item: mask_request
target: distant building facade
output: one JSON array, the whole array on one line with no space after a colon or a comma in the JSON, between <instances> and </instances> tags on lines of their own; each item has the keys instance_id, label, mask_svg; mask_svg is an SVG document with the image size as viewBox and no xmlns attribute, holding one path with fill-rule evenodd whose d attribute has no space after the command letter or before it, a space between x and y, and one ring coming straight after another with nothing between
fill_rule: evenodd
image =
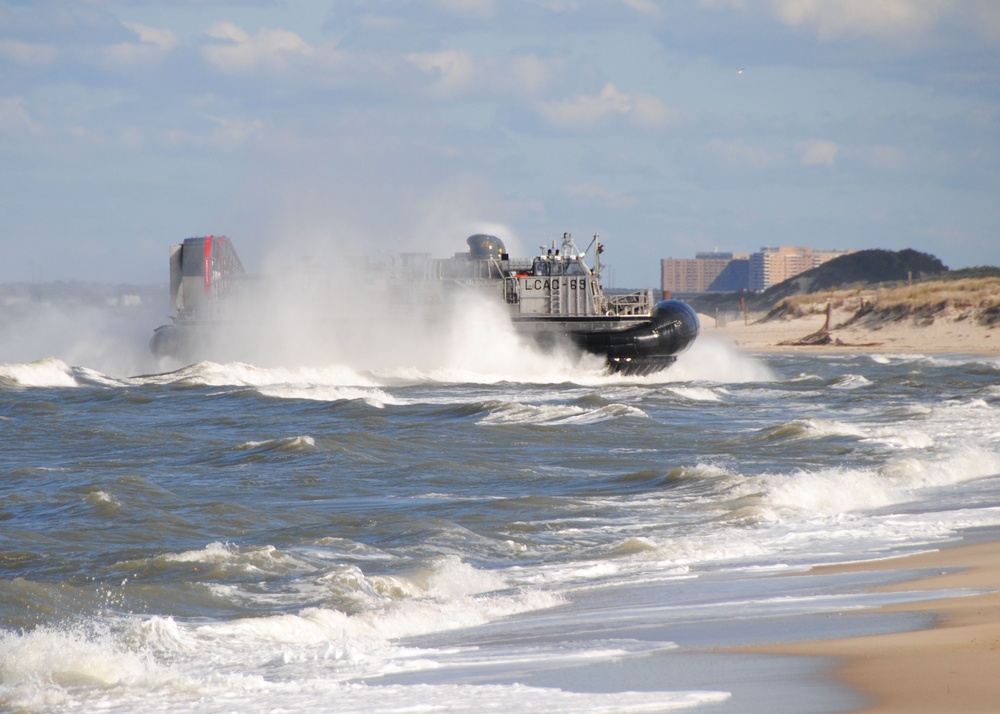
<instances>
[{"instance_id":1,"label":"distant building facade","mask_svg":"<svg viewBox=\"0 0 1000 714\"><path fill-rule=\"evenodd\" d=\"M760 252L751 254L749 264L749 289L753 291L761 291L798 275L837 257L854 252L847 250L824 250L818 251L808 247L763 247Z\"/></svg>"},{"instance_id":2,"label":"distant building facade","mask_svg":"<svg viewBox=\"0 0 1000 714\"><path fill-rule=\"evenodd\" d=\"M709 253L697 253L695 259L680 259L670 258L661 260L661 288L672 293L722 292L736 291L745 288L748 279L749 263L747 255L728 253L713 252Z\"/></svg>"},{"instance_id":3,"label":"distant building facade","mask_svg":"<svg viewBox=\"0 0 1000 714\"><path fill-rule=\"evenodd\" d=\"M695 259L684 259L670 258L661 260L661 286L663 291L673 293L732 292L743 290L761 291L820 265L834 258L854 252L849 250L817 250L807 247L766 247L751 255L715 252L696 253Z\"/></svg>"}]
</instances>

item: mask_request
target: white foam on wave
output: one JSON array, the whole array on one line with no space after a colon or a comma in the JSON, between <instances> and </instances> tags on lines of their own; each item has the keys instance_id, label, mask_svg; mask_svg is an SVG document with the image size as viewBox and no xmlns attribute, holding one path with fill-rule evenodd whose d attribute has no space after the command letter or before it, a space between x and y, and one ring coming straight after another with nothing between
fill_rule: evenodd
<instances>
[{"instance_id":1,"label":"white foam on wave","mask_svg":"<svg viewBox=\"0 0 1000 714\"><path fill-rule=\"evenodd\" d=\"M803 372L795 376L788 378L787 381L791 383L798 383L815 382L819 383L823 381L823 377L817 374L808 372ZM800 392L800 396L804 394L808 396L821 396L823 392L819 391L808 393L804 393Z\"/></svg>"},{"instance_id":2,"label":"white foam on wave","mask_svg":"<svg viewBox=\"0 0 1000 714\"><path fill-rule=\"evenodd\" d=\"M1000 408L984 398L977 397L950 400L924 405L907 405L904 414L918 418L903 418L884 424L847 423L839 420L814 418L793 420L778 427L772 432L771 436L793 436L804 439L843 436L857 437L860 442L881 444L892 449L923 450L947 454L962 448L970 448L1000 446Z\"/></svg>"},{"instance_id":3,"label":"white foam on wave","mask_svg":"<svg viewBox=\"0 0 1000 714\"><path fill-rule=\"evenodd\" d=\"M0 700L6 708L23 712L104 711L113 713L156 710L197 714L239 711L269 711L324 712L332 709L343 714L366 714L373 711L414 712L466 712L482 708L485 702L498 711L542 711L557 714L602 714L678 710L727 699L727 692L687 691L580 693L518 684L494 685L428 683L413 685L390 684L376 685L345 681L331 675L339 663L336 650L308 661L275 660L266 667L248 671L245 666L209 671L198 648L205 642L192 641L171 619L153 618L136 626L131 637L102 632L85 632L77 628L39 628L29 633L0 632ZM434 653L400 651L400 669L435 669ZM151 656L153 650L172 650L172 658ZM534 652L533 662L544 663L547 651ZM486 672L497 663L471 663ZM607 648L597 648L599 656L607 655ZM296 625L286 622L284 627L294 629ZM298 628L301 637L309 633Z\"/></svg>"},{"instance_id":4,"label":"white foam on wave","mask_svg":"<svg viewBox=\"0 0 1000 714\"><path fill-rule=\"evenodd\" d=\"M497 405L477 423L485 425L500 425L523 424L546 425L595 424L623 418L647 418L645 412L634 406L622 404L613 404L592 408L587 408L575 405L557 405L545 404L539 405L511 402Z\"/></svg>"},{"instance_id":5,"label":"white foam on wave","mask_svg":"<svg viewBox=\"0 0 1000 714\"><path fill-rule=\"evenodd\" d=\"M185 384L197 386L240 386L263 387L278 385L360 386L373 387L379 386L359 372L345 365L335 364L322 367L264 367L242 362L219 363L205 361L170 372L133 378L140 383L165 384Z\"/></svg>"},{"instance_id":6,"label":"white foam on wave","mask_svg":"<svg viewBox=\"0 0 1000 714\"><path fill-rule=\"evenodd\" d=\"M141 648L134 649L121 645L108 629L71 625L60 628L44 626L22 633L8 631L0 632L0 704L13 710L29 712L48 712L79 709L81 701L99 702L106 698L115 699L123 692L149 690L175 682L178 676L152 662Z\"/></svg>"},{"instance_id":7,"label":"white foam on wave","mask_svg":"<svg viewBox=\"0 0 1000 714\"><path fill-rule=\"evenodd\" d=\"M672 387L668 391L690 401L705 402L717 402L722 400L722 396L726 394L725 390L718 390L706 387L695 387Z\"/></svg>"},{"instance_id":8,"label":"white foam on wave","mask_svg":"<svg viewBox=\"0 0 1000 714\"><path fill-rule=\"evenodd\" d=\"M934 427L936 439L949 444L963 443L974 444L990 444L1000 446L1000 404L993 404L982 398L974 398L952 399L934 404L928 422Z\"/></svg>"},{"instance_id":9,"label":"white foam on wave","mask_svg":"<svg viewBox=\"0 0 1000 714\"><path fill-rule=\"evenodd\" d=\"M669 477L671 480L682 481L701 481L705 480L716 481L731 478L729 472L725 469L715 464L707 463L699 463L693 466L683 466L675 468L670 472Z\"/></svg>"},{"instance_id":10,"label":"white foam on wave","mask_svg":"<svg viewBox=\"0 0 1000 714\"><path fill-rule=\"evenodd\" d=\"M812 471L798 471L786 474L774 473L745 478L734 493L744 495L758 519L775 522L799 521L803 519L838 519L852 513L882 509L919 500L923 490L1000 474L1000 453L977 449L962 449L943 456L903 456L889 461L878 469L850 468L829 468Z\"/></svg>"},{"instance_id":11,"label":"white foam on wave","mask_svg":"<svg viewBox=\"0 0 1000 714\"><path fill-rule=\"evenodd\" d=\"M837 420L818 418L806 418L802 419L793 419L767 431L765 438L800 441L816 440L834 437L855 437L860 438L868 436L869 432L862 427Z\"/></svg>"},{"instance_id":12,"label":"white foam on wave","mask_svg":"<svg viewBox=\"0 0 1000 714\"><path fill-rule=\"evenodd\" d=\"M957 449L936 459L925 459L914 457L903 457L890 462L882 469L889 478L910 490L929 488L960 483L988 476L1000 475L1000 452L975 447Z\"/></svg>"},{"instance_id":13,"label":"white foam on wave","mask_svg":"<svg viewBox=\"0 0 1000 714\"><path fill-rule=\"evenodd\" d=\"M330 365L323 367L263 367L240 362L221 363L201 362L172 372L135 378L135 382L161 384L181 384L197 386L223 386L252 387L265 396L286 399L300 399L331 402L338 401L363 401L377 408L397 402L393 397L370 378L345 365Z\"/></svg>"},{"instance_id":14,"label":"white foam on wave","mask_svg":"<svg viewBox=\"0 0 1000 714\"><path fill-rule=\"evenodd\" d=\"M270 547L239 548L215 542L202 549L156 556L155 563L181 563L210 572L232 575L282 575L285 583L280 593L264 588L206 583L205 587L216 596L251 610L296 602L351 602L351 608L308 605L298 612L246 617L226 622L173 622L163 627L155 617L150 631L141 628L135 635L152 638L149 644L166 656L192 651L211 660L212 669L225 669L249 662L263 668L273 661L302 662L324 659L344 662L328 675L345 680L360 676L377 676L388 669L397 671L401 649L391 642L401 638L484 624L510 615L551 607L562 602L561 596L548 592L511 586L506 577L498 572L478 569L451 555L435 559L429 570L417 570L405 575L365 575L357 565L336 564L324 567ZM121 567L140 568L141 563L125 563Z\"/></svg>"},{"instance_id":15,"label":"white foam on wave","mask_svg":"<svg viewBox=\"0 0 1000 714\"><path fill-rule=\"evenodd\" d=\"M688 570L678 572L678 568L688 569L711 562L740 560L746 558L756 558L767 552L767 547L763 542L722 533L711 537L701 537L673 538L659 542L655 555L662 571L671 576L688 572Z\"/></svg>"},{"instance_id":16,"label":"white foam on wave","mask_svg":"<svg viewBox=\"0 0 1000 714\"><path fill-rule=\"evenodd\" d=\"M103 374L102 372L86 367L74 367L72 370L77 381L82 384L97 385L107 387L121 387L124 383L122 379Z\"/></svg>"},{"instance_id":17,"label":"white foam on wave","mask_svg":"<svg viewBox=\"0 0 1000 714\"><path fill-rule=\"evenodd\" d=\"M120 567L131 570L141 570L146 567L157 569L174 564L183 564L196 571L200 570L228 577L249 575L307 573L314 571L313 564L291 553L285 552L269 545L239 547L229 543L213 542L203 548L173 553L162 553L147 559L119 563Z\"/></svg>"},{"instance_id":18,"label":"white foam on wave","mask_svg":"<svg viewBox=\"0 0 1000 714\"><path fill-rule=\"evenodd\" d=\"M387 674L448 668L451 653L396 645L399 638L477 625L563 602L557 595L524 588L511 588L503 574L474 568L455 557L442 557L429 572L414 573L405 588L362 587L358 593L367 600L366 607L353 615L325 606L308 606L299 611L238 618L227 621L178 621L171 617L122 616L18 633L0 633L0 703L28 713L80 710L129 711L167 706L171 711L293 710L327 712L331 699L315 697L320 690L335 696L337 711L373 711L389 700L416 705L432 693L437 711L464 711L486 691L475 685L437 685L423 676L421 685L392 687L387 699L385 687L368 687L356 681ZM621 694L596 697L500 685L488 688L489 695L520 709L541 697L551 711L631 711L637 701L671 708L715 700L725 693L663 692L635 699ZM265 548L239 548L215 542L202 549L158 556L157 561L239 569L251 575L255 569L305 572L309 566ZM524 651L519 660L541 669L550 664L546 651ZM603 647L597 652L561 653L563 659L584 661L606 653ZM277 604L265 591L254 595L249 588L244 603ZM475 664L465 656L460 666L499 667L488 659Z\"/></svg>"},{"instance_id":19,"label":"white foam on wave","mask_svg":"<svg viewBox=\"0 0 1000 714\"><path fill-rule=\"evenodd\" d=\"M872 382L867 378L862 375L852 374L843 374L830 387L836 389L844 389L848 390L871 386Z\"/></svg>"},{"instance_id":20,"label":"white foam on wave","mask_svg":"<svg viewBox=\"0 0 1000 714\"><path fill-rule=\"evenodd\" d=\"M363 372L342 362L321 367L264 367L241 362L218 363L202 362L171 372L134 378L139 383L251 387L269 397L323 401L361 400L377 407L421 401L410 398L398 398L386 390L396 386L455 384L472 384L491 385L504 382L527 384L584 384L594 386L614 383L602 361L595 357L558 353L540 353L522 345L518 357L507 360L492 353L489 359L455 361L431 368L416 366L384 367Z\"/></svg>"},{"instance_id":21,"label":"white foam on wave","mask_svg":"<svg viewBox=\"0 0 1000 714\"><path fill-rule=\"evenodd\" d=\"M932 447L936 441L933 435L924 430L916 429L912 425L903 431L894 426L890 427L876 427L867 431L862 441L870 443L878 443L892 448L905 449L926 449Z\"/></svg>"},{"instance_id":22,"label":"white foam on wave","mask_svg":"<svg viewBox=\"0 0 1000 714\"><path fill-rule=\"evenodd\" d=\"M887 425L870 425L850 423L834 419L814 418L794 419L778 426L767 433L768 438L803 440L843 437L852 437L863 443L874 443L895 449L932 449L940 444L950 448L960 441L959 437L970 429L968 407L964 404L961 409L952 410L950 415L944 407L909 410L913 414L930 416L930 419L904 422ZM1000 422L1000 413L991 413L984 415L986 423L980 425L989 428L989 419L993 418ZM978 438L980 431L974 430Z\"/></svg>"},{"instance_id":23,"label":"white foam on wave","mask_svg":"<svg viewBox=\"0 0 1000 714\"><path fill-rule=\"evenodd\" d=\"M900 353L869 354L869 359L879 364L886 365L897 363L907 364L922 363L935 367L960 367L966 365L980 365L1000 370L1000 357L986 355L966 354L922 354Z\"/></svg>"},{"instance_id":24,"label":"white foam on wave","mask_svg":"<svg viewBox=\"0 0 1000 714\"><path fill-rule=\"evenodd\" d=\"M324 385L300 385L282 384L258 387L258 391L265 396L284 399L296 399L329 402L348 401L355 401L364 402L370 406L381 409L390 404L398 404L398 400L382 389L339 386L335 387Z\"/></svg>"},{"instance_id":25,"label":"white foam on wave","mask_svg":"<svg viewBox=\"0 0 1000 714\"><path fill-rule=\"evenodd\" d=\"M273 448L281 450L294 451L309 449L315 447L315 440L309 436L296 436L290 437L260 441L249 441L244 443L237 447L237 449L245 450L250 449L266 449Z\"/></svg>"},{"instance_id":26,"label":"white foam on wave","mask_svg":"<svg viewBox=\"0 0 1000 714\"><path fill-rule=\"evenodd\" d=\"M403 672L435 670L448 667L448 653L396 645L399 638L482 624L515 614L560 604L560 597L535 590L509 588L504 575L476 569L454 557L440 558L431 572L412 580L407 592L385 596L370 588L364 595L369 599L366 609L351 615L329 607L311 606L298 611L221 621L177 621L170 617L121 617L100 626L96 623L0 634L0 703L25 711L99 709L107 711L160 708L166 711L267 711L281 708L298 711L327 711L331 700L314 697L319 689L336 694L337 711L370 711L378 707L385 690L356 683L361 679ZM394 688L393 698L415 705L429 692L440 691L435 705L443 711L461 711L484 690L475 686L450 687L428 683ZM159 557L178 562L248 565L247 557L274 559L258 548L253 553L214 543L203 549ZM631 698L556 694L550 698L555 711L611 711L609 702L629 702ZM672 706L709 701L724 694L659 693L655 701ZM526 703L527 691L516 685L492 687L492 693L513 704ZM540 667L547 663L544 654L527 652L521 658ZM352 704L345 705L344 692L350 693ZM274 599L262 593L263 603Z\"/></svg>"},{"instance_id":27,"label":"white foam on wave","mask_svg":"<svg viewBox=\"0 0 1000 714\"><path fill-rule=\"evenodd\" d=\"M750 488L763 488L759 506L762 515L769 515L772 520L834 517L854 511L875 509L905 500L905 493L899 486L881 477L877 471L832 468L808 472L804 471L791 474L769 474L758 477Z\"/></svg>"},{"instance_id":28,"label":"white foam on wave","mask_svg":"<svg viewBox=\"0 0 1000 714\"><path fill-rule=\"evenodd\" d=\"M71 368L63 360L51 358L28 363L0 364L0 383L5 381L12 384L23 387L75 387L79 386Z\"/></svg>"}]
</instances>

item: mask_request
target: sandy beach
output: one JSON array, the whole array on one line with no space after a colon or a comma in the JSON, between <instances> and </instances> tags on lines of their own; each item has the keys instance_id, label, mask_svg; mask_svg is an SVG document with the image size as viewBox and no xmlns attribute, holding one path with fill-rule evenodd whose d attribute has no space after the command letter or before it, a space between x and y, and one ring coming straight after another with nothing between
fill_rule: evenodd
<instances>
[{"instance_id":1,"label":"sandy beach","mask_svg":"<svg viewBox=\"0 0 1000 714\"><path fill-rule=\"evenodd\" d=\"M830 343L819 345L805 345L796 343L824 328L827 319L825 314L816 314L790 319L781 319L759 322L760 316L750 315L746 321L742 316L722 321L708 315L700 315L703 337L725 339L740 349L749 352L797 351L801 352L939 354L944 353L963 354L1000 355L1000 329L986 327L969 320L956 320L943 317L928 325L919 325L910 320L883 323L874 329L858 326L838 327L851 316L850 312L833 310L830 317Z\"/></svg>"},{"instance_id":2,"label":"sandy beach","mask_svg":"<svg viewBox=\"0 0 1000 714\"><path fill-rule=\"evenodd\" d=\"M874 589L879 592L927 592L924 600L883 608L883 612L910 612L931 614L934 625L928 629L877 635L774 645L752 648L753 652L833 657L839 660L835 675L870 698L872 705L863 711L883 713L896 712L1000 712L1000 625L1000 540L950 548L905 558L815 569L815 574L893 569L907 578L904 582ZM819 345L793 344L825 327L825 314L762 323L740 318L718 326L714 317L702 316L702 336L723 339L746 352L773 352L937 354L1000 355L1000 332L968 321L937 320L928 326L904 322L885 324L878 329L836 328L848 315L833 313L829 322L831 343Z\"/></svg>"},{"instance_id":3,"label":"sandy beach","mask_svg":"<svg viewBox=\"0 0 1000 714\"><path fill-rule=\"evenodd\" d=\"M838 658L837 677L871 698L871 706L861 711L884 713L997 712L1000 700L1000 623L1000 542L993 541L955 547L898 559L814 569L814 574L893 569L914 579L872 589L877 592L926 593L926 599L882 608L881 612L924 612L934 616L934 626L928 629L859 637L772 645L750 648L752 652L832 657Z\"/></svg>"}]
</instances>

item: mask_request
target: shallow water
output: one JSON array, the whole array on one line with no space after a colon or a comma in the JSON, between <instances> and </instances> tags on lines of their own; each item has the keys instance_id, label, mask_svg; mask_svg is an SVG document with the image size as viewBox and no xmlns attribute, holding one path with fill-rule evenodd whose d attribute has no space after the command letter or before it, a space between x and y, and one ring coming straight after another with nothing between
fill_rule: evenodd
<instances>
[{"instance_id":1,"label":"shallow water","mask_svg":"<svg viewBox=\"0 0 1000 714\"><path fill-rule=\"evenodd\" d=\"M821 634L826 613L858 610L839 625L864 631L908 623L865 620L864 610L889 596L859 595L864 577L786 577L817 563L879 557L936 547L968 529L1000 524L1000 359L960 356L741 354L707 336L661 376L630 379L603 374L599 366L524 353L521 361L461 359L431 368L409 365L371 369L345 363L306 367L207 362L141 376L115 375L60 359L0 365L0 704L23 711L360 711L471 710L571 712L659 711L687 707L748 711L746 693L724 657L703 661L702 649L778 639L803 626ZM788 688L819 677L784 665ZM813 690L816 699L849 703L843 692ZM840 705L816 703L797 710L834 711Z\"/></svg>"}]
</instances>

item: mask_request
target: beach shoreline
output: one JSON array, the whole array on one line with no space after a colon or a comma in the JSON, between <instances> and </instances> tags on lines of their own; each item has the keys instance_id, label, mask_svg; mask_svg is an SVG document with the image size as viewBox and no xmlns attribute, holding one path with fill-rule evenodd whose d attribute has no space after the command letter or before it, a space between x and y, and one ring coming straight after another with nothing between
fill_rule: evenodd
<instances>
[{"instance_id":1,"label":"beach shoreline","mask_svg":"<svg viewBox=\"0 0 1000 714\"><path fill-rule=\"evenodd\" d=\"M881 634L771 644L739 648L740 652L832 658L837 662L834 677L870 698L870 704L859 710L874 714L935 712L994 712L1000 697L1000 681L995 676L1000 664L1000 540L964 543L914 555L884 560L817 567L809 572L816 575L873 571L892 572L908 579L871 588L872 592L906 594L910 601L878 608L874 613L922 613L934 618L931 627Z\"/></svg>"},{"instance_id":2,"label":"beach shoreline","mask_svg":"<svg viewBox=\"0 0 1000 714\"><path fill-rule=\"evenodd\" d=\"M874 714L935 712L994 712L1000 699L1000 681L994 675L1000 668L1000 533L991 533L986 541L976 537L929 552L883 560L816 567L810 574L827 575L880 571L899 581L869 589L878 593L906 593L908 602L881 607L872 612L924 614L928 626L888 633L778 643L738 648L738 652L830 658L835 661L834 678L869 699L869 704L857 710ZM938 320L925 326L908 322L884 323L874 330L859 326L839 327L848 316L833 313L828 322L825 313L760 322L751 318L717 322L712 316L702 315L702 337L721 340L746 353L880 354L969 355L1000 356L1000 332L969 321ZM821 344L806 344L808 338L825 330L831 340Z\"/></svg>"}]
</instances>

